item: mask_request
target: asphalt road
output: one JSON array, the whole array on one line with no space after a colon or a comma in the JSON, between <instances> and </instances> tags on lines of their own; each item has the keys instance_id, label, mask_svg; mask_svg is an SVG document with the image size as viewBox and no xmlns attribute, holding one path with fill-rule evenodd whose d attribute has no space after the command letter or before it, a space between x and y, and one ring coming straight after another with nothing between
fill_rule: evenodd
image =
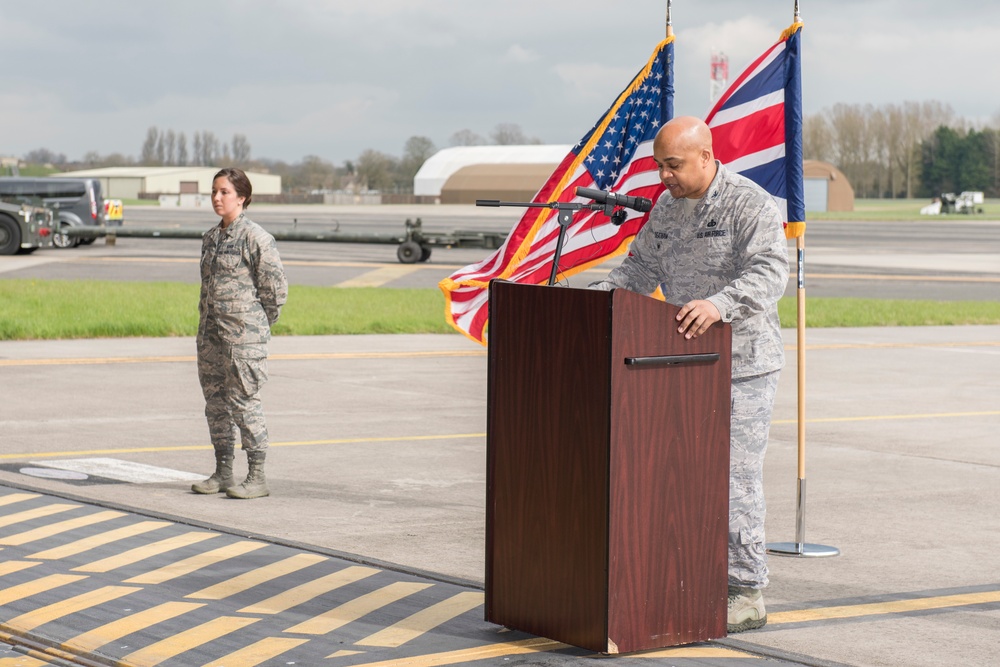
<instances>
[{"instance_id":1,"label":"asphalt road","mask_svg":"<svg viewBox=\"0 0 1000 667\"><path fill-rule=\"evenodd\" d=\"M461 336L417 336L288 336L273 340L265 405L272 440L267 472L273 496L248 504L189 493L190 479L203 476L212 464L191 338L1 342L0 487L0 665L53 665L9 648L59 647L101 660L84 664L330 664L336 667L467 664L570 666L601 657L483 622L486 359L484 350ZM991 664L1000 605L995 559L1000 543L996 512L998 327L815 328L809 332L809 539L842 550L836 559L771 558L767 628L717 642L615 659L621 665L736 666L764 658L772 665L894 665ZM1000 297L1000 221L892 223L815 222L807 232L807 287L811 295L996 300ZM197 281L198 240L126 239L65 250L43 250L27 256L0 257L0 279L27 278ZM487 255L483 249L437 250L425 264L399 265L392 245L281 243L291 283L430 287L453 270ZM300 227L399 232L406 217L422 217L426 230L509 230L518 212L467 207L253 207L254 217L268 228L295 223ZM790 329L765 472L769 538L790 540L797 522L797 343ZM200 211L129 210L129 225L205 229L216 221Z\"/></svg>"},{"instance_id":2,"label":"asphalt road","mask_svg":"<svg viewBox=\"0 0 1000 667\"><path fill-rule=\"evenodd\" d=\"M816 221L808 223L805 248L806 290L811 296L954 300L1000 300L1000 221L947 221L919 220L903 222ZM46 249L28 256L0 257L0 276L5 278L64 279L199 281L196 264L200 246L196 239L120 238L111 247L102 240L68 250ZM492 251L480 248L434 248L428 262L406 265L397 262L395 245L281 241L280 248L292 284L336 286L432 287L460 267L484 259ZM507 233L516 222L523 209L458 206L264 206L252 206L250 216L269 230L328 231L382 235L403 234L405 220L421 219L425 233L447 233L459 230ZM212 211L153 207L131 207L127 211L126 227L167 229L204 230L216 222ZM576 287L605 275L619 260L614 259L570 281ZM796 292L795 268L787 293ZM791 260L796 258L794 242L789 243Z\"/></svg>"}]
</instances>

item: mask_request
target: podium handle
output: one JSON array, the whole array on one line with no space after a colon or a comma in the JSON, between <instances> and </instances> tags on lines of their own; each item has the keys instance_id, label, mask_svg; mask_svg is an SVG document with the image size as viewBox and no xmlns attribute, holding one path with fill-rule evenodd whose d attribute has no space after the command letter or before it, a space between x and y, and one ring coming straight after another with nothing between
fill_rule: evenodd
<instances>
[{"instance_id":1,"label":"podium handle","mask_svg":"<svg viewBox=\"0 0 1000 667\"><path fill-rule=\"evenodd\" d=\"M704 353L702 354L672 355L637 357L626 357L624 360L625 365L677 365L689 363L706 362L713 362L718 361L720 357L720 353Z\"/></svg>"}]
</instances>

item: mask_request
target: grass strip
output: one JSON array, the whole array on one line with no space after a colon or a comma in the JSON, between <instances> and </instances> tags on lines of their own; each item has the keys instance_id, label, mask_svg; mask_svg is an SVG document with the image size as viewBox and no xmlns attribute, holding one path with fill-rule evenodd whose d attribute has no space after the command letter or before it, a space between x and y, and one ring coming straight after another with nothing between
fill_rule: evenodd
<instances>
[{"instance_id":1,"label":"grass strip","mask_svg":"<svg viewBox=\"0 0 1000 667\"><path fill-rule=\"evenodd\" d=\"M195 284L155 282L71 281L45 280L0 280L0 340L193 336L197 333L199 287ZM293 285L281 318L274 329L275 335L374 334L409 333L454 333L444 319L444 297L438 289L346 288ZM1000 324L1000 302L955 302L834 298L807 298L807 326L813 328L844 327ZM782 327L795 327L796 304L793 296L778 303Z\"/></svg>"},{"instance_id":2,"label":"grass strip","mask_svg":"<svg viewBox=\"0 0 1000 667\"><path fill-rule=\"evenodd\" d=\"M940 215L923 215L919 213L921 208L931 203L931 199L863 199L859 198L854 200L854 210L845 212L829 212L809 211L806 216L808 229L808 220L869 221L925 221L931 223L944 221L971 222L1000 220L1000 199L986 199L983 204L975 205L975 213L952 213Z\"/></svg>"}]
</instances>

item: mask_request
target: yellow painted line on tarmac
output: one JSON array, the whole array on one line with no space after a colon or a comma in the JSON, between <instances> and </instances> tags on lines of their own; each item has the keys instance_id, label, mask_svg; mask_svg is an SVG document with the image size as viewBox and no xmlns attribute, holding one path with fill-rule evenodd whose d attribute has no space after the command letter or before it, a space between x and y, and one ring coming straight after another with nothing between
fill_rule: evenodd
<instances>
[{"instance_id":1,"label":"yellow painted line on tarmac","mask_svg":"<svg viewBox=\"0 0 1000 667\"><path fill-rule=\"evenodd\" d=\"M177 561L155 570L138 575L124 581L123 583L146 584L154 585L163 583L224 561L232 559L267 546L263 542L241 541L229 545L195 555L183 560Z\"/></svg>"},{"instance_id":2,"label":"yellow painted line on tarmac","mask_svg":"<svg viewBox=\"0 0 1000 667\"><path fill-rule=\"evenodd\" d=\"M5 627L14 629L21 632L29 632L44 624L64 617L70 614L89 609L96 606L125 596L143 589L137 587L115 586L105 586L39 608L5 621Z\"/></svg>"},{"instance_id":3,"label":"yellow painted line on tarmac","mask_svg":"<svg viewBox=\"0 0 1000 667\"><path fill-rule=\"evenodd\" d=\"M480 592L463 592L424 609L355 643L360 646L371 646L389 648L396 648L430 631L444 623L482 605L484 601L484 594Z\"/></svg>"},{"instance_id":4,"label":"yellow painted line on tarmac","mask_svg":"<svg viewBox=\"0 0 1000 667\"><path fill-rule=\"evenodd\" d=\"M329 592L379 573L378 569L359 566L351 566L284 591L268 599L240 609L238 613L267 614L278 614Z\"/></svg>"},{"instance_id":5,"label":"yellow painted line on tarmac","mask_svg":"<svg viewBox=\"0 0 1000 667\"><path fill-rule=\"evenodd\" d=\"M16 657L0 658L0 667L53 667L53 663L49 661L39 659L29 655L23 655Z\"/></svg>"},{"instance_id":6,"label":"yellow painted line on tarmac","mask_svg":"<svg viewBox=\"0 0 1000 667\"><path fill-rule=\"evenodd\" d=\"M218 536L218 533L196 532L189 532L177 536L139 547L87 564L76 567L72 571L78 571L96 573L105 573L118 568L133 564L170 551L199 543Z\"/></svg>"},{"instance_id":7,"label":"yellow painted line on tarmac","mask_svg":"<svg viewBox=\"0 0 1000 667\"><path fill-rule=\"evenodd\" d=\"M270 361L301 360L334 360L367 359L424 358L455 357L479 357L486 356L486 350L443 350L441 351L412 351L367 353L363 352L353 353L317 353L273 354L268 357ZM197 358L193 355L177 356L108 357L26 359L0 359L0 367L12 366L104 365L117 364L196 362Z\"/></svg>"},{"instance_id":8,"label":"yellow painted line on tarmac","mask_svg":"<svg viewBox=\"0 0 1000 667\"><path fill-rule=\"evenodd\" d=\"M185 596L187 598L214 600L220 600L250 589L262 584L327 560L326 556L304 553L292 556L280 561L266 565L244 573Z\"/></svg>"},{"instance_id":9,"label":"yellow painted line on tarmac","mask_svg":"<svg viewBox=\"0 0 1000 667\"><path fill-rule=\"evenodd\" d=\"M0 454L0 460L7 459L46 458L70 456L75 457L84 457L108 454L141 453L156 453L172 451L195 451L212 450L212 445L198 445L159 446L127 448L46 452ZM268 447L279 447L356 444L410 441L424 441L478 438L486 437L486 433L464 433L460 434L410 435L387 437L352 438L281 442L271 442Z\"/></svg>"},{"instance_id":10,"label":"yellow painted line on tarmac","mask_svg":"<svg viewBox=\"0 0 1000 667\"><path fill-rule=\"evenodd\" d=\"M269 355L269 361L347 360L360 359L440 358L445 357L485 357L488 352L484 349L468 350L327 353L290 353ZM119 357L43 358L19 359L0 359L0 367L133 364L152 363L195 363L197 359L195 355ZM830 344L807 345L805 350L874 349L945 348L981 347L1000 347L1000 341L969 341L964 342L930 343L884 343ZM797 350L797 345L787 345L783 347L787 351Z\"/></svg>"},{"instance_id":11,"label":"yellow painted line on tarmac","mask_svg":"<svg viewBox=\"0 0 1000 667\"><path fill-rule=\"evenodd\" d=\"M911 420L990 416L1000 416L1000 411L978 411L976 412L936 413L892 415L879 415L833 418L814 418L805 420L807 424L826 423L855 422L876 421ZM786 419L784 420L773 420L771 424L798 424L798 419Z\"/></svg>"},{"instance_id":12,"label":"yellow painted line on tarmac","mask_svg":"<svg viewBox=\"0 0 1000 667\"><path fill-rule=\"evenodd\" d=\"M0 538L0 545L15 546L20 546L31 542L61 534L68 531L125 516L125 513L113 511L103 511L51 524L6 537Z\"/></svg>"},{"instance_id":13,"label":"yellow painted line on tarmac","mask_svg":"<svg viewBox=\"0 0 1000 667\"><path fill-rule=\"evenodd\" d=\"M254 667L268 660L278 656L310 640L307 639L298 639L269 637L222 657L209 662L203 667Z\"/></svg>"},{"instance_id":14,"label":"yellow painted line on tarmac","mask_svg":"<svg viewBox=\"0 0 1000 667\"><path fill-rule=\"evenodd\" d=\"M287 633L314 635L325 635L362 618L378 610L431 587L434 584L413 582L396 582L360 596L284 630Z\"/></svg>"},{"instance_id":15,"label":"yellow painted line on tarmac","mask_svg":"<svg viewBox=\"0 0 1000 667\"><path fill-rule=\"evenodd\" d=\"M85 575L54 574L17 585L0 589L0 606L60 587L87 578Z\"/></svg>"},{"instance_id":16,"label":"yellow painted line on tarmac","mask_svg":"<svg viewBox=\"0 0 1000 667\"><path fill-rule=\"evenodd\" d=\"M347 280L339 283L336 286L340 288L363 287L379 287L387 283L404 277L411 274L418 269L413 265L390 265L371 270Z\"/></svg>"},{"instance_id":17,"label":"yellow painted line on tarmac","mask_svg":"<svg viewBox=\"0 0 1000 667\"><path fill-rule=\"evenodd\" d=\"M157 665L190 650L225 636L257 622L258 618L234 617L223 616L210 621L185 631L174 634L167 638L124 656L120 664L150 666Z\"/></svg>"},{"instance_id":18,"label":"yellow painted line on tarmac","mask_svg":"<svg viewBox=\"0 0 1000 667\"><path fill-rule=\"evenodd\" d=\"M408 435L384 437L327 439L280 442L270 442L269 447L283 447L368 444L392 442L419 442L424 441L485 438L487 433L474 433L417 435ZM19 460L31 457L37 459L59 457L85 457L109 454L140 453L157 453L173 451L202 451L212 449L210 444L198 445L159 446L88 450L0 454L0 460L8 459ZM1000 411L971 411L963 412L887 415L874 415L847 417L813 418L805 420L807 424L851 422L963 418L1000 415ZM773 420L772 424L779 425L799 423L792 418L782 420Z\"/></svg>"},{"instance_id":19,"label":"yellow painted line on tarmac","mask_svg":"<svg viewBox=\"0 0 1000 667\"><path fill-rule=\"evenodd\" d=\"M144 521L77 540L63 545L29 555L33 558L45 560L54 560L76 555L91 549L172 525L170 522L158 521Z\"/></svg>"},{"instance_id":20,"label":"yellow painted line on tarmac","mask_svg":"<svg viewBox=\"0 0 1000 667\"><path fill-rule=\"evenodd\" d=\"M18 523L44 517L74 509L81 507L80 505L70 504L57 504L53 503L48 505L0 517L0 527L6 527Z\"/></svg>"},{"instance_id":21,"label":"yellow painted line on tarmac","mask_svg":"<svg viewBox=\"0 0 1000 667\"><path fill-rule=\"evenodd\" d=\"M205 606L201 603L167 602L151 608L131 613L127 616L113 621L77 636L62 644L63 649L77 651L84 654L90 653L109 643L162 622L172 619Z\"/></svg>"},{"instance_id":22,"label":"yellow painted line on tarmac","mask_svg":"<svg viewBox=\"0 0 1000 667\"><path fill-rule=\"evenodd\" d=\"M825 620L921 611L1000 602L1000 591L985 592L922 598L876 603L831 607L784 612L768 613L768 626L783 624L820 621Z\"/></svg>"},{"instance_id":23,"label":"yellow painted line on tarmac","mask_svg":"<svg viewBox=\"0 0 1000 667\"><path fill-rule=\"evenodd\" d=\"M12 493L0 497L0 506L3 506L40 497L40 494L28 493Z\"/></svg>"},{"instance_id":24,"label":"yellow painted line on tarmac","mask_svg":"<svg viewBox=\"0 0 1000 667\"><path fill-rule=\"evenodd\" d=\"M513 642L493 644L472 648L439 653L400 658L376 662L356 664L352 667L436 667L492 658L552 651L570 648L568 645L544 638L535 638Z\"/></svg>"},{"instance_id":25,"label":"yellow painted line on tarmac","mask_svg":"<svg viewBox=\"0 0 1000 667\"><path fill-rule=\"evenodd\" d=\"M41 564L35 561L4 561L0 563L0 576L17 572L34 566L39 564Z\"/></svg>"}]
</instances>

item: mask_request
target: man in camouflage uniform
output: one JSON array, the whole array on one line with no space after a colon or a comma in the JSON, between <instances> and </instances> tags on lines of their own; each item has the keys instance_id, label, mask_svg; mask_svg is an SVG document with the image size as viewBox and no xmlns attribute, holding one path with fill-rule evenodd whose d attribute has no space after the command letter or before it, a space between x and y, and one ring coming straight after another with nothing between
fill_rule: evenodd
<instances>
[{"instance_id":1,"label":"man in camouflage uniform","mask_svg":"<svg viewBox=\"0 0 1000 667\"><path fill-rule=\"evenodd\" d=\"M200 319L197 340L198 373L206 402L205 412L216 457L216 472L209 478L192 486L193 491L204 494L223 492L234 498L254 498L269 495L264 472L268 435L259 395L260 388L267 380L267 343L270 337L270 328L276 321L287 298L287 282L274 238L244 215L243 209L249 202L249 182L240 170L222 170L213 183L213 204L223 216L223 220L204 235L201 259ZM232 464L237 434L248 457L249 472L245 481L237 486L233 477ZM227 201L216 202L228 196L237 202L226 210Z\"/></svg>"},{"instance_id":2,"label":"man in camouflage uniform","mask_svg":"<svg viewBox=\"0 0 1000 667\"><path fill-rule=\"evenodd\" d=\"M630 255L604 280L591 286L600 289L623 288L650 295L661 284L667 301L680 307L678 330L691 340L719 321L732 323L732 390L729 529L729 633L762 627L767 621L761 590L768 582L764 535L763 463L776 388L785 357L776 305L788 281L787 249L781 215L774 199L753 182L730 171L714 159L711 132L702 120L681 116L665 124L654 141L653 154L661 180L671 196L661 196L630 247Z\"/></svg>"}]
</instances>

